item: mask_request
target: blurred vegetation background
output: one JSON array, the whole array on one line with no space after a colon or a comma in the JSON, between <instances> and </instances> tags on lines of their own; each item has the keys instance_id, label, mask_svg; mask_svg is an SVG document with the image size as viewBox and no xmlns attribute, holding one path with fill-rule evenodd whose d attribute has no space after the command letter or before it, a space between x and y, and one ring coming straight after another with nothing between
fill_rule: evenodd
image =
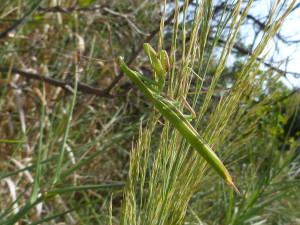
<instances>
[{"instance_id":1,"label":"blurred vegetation background","mask_svg":"<svg viewBox=\"0 0 300 225\"><path fill-rule=\"evenodd\" d=\"M0 86L0 224L300 224L299 202L300 162L300 101L299 88L290 89L279 78L299 74L281 70L270 58L264 58L268 48L261 54L256 55L257 46L264 48L268 45L258 41L270 34L274 38L272 44L292 44L280 35L281 19L290 12L295 13L300 6L294 1L272 1L273 8L264 16L245 14L252 1L214 1L76 0L12 0L3 2L0 7ZM156 49L164 49L169 53L174 72L167 78L168 94L173 98L183 83L178 74L187 68L185 64L190 59L191 70L200 75L205 74L204 83L191 77L184 92L198 92L185 97L194 109L198 117L194 125L230 169L236 184L242 192L241 196L235 194L187 145L161 117L158 122L157 113L138 89L119 69L115 62L116 56L123 55L129 67L151 77L152 73L146 56L141 47L146 41ZM244 37L250 23L256 34L251 45ZM230 25L236 19L243 22L233 39L228 39L234 30ZM228 59L221 61L223 49L228 49ZM252 4L261 4L264 0L257 0Z\"/></svg>"}]
</instances>

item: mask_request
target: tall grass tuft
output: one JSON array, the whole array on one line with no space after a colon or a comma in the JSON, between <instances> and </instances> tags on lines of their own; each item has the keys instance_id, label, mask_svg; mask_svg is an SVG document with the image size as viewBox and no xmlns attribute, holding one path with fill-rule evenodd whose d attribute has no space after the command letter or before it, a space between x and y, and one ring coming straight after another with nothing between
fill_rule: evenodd
<instances>
[{"instance_id":1,"label":"tall grass tuft","mask_svg":"<svg viewBox=\"0 0 300 225\"><path fill-rule=\"evenodd\" d=\"M243 30L242 25L254 1L231 0L225 1L221 14L213 12L217 1L207 0L144 1L139 0L107 1L100 0L82 1L9 0L0 5L0 164L0 224L153 224L298 224L300 216L297 207L299 200L299 141L283 134L282 124L288 120L295 121L296 114L292 114L299 106L299 94L278 102L286 90L277 82L281 75L272 69L267 70L262 64L271 48L270 42L296 1L274 0L264 32L252 53L238 61L229 77L234 46ZM140 52L144 37L158 51L165 49L170 57L171 70L166 77L165 97L180 102L178 107L185 115L195 111L197 118L190 123L222 160L228 169L241 193L237 195L231 187L226 184L165 118L154 109L150 109L145 97L131 81L123 77L114 60L120 54L129 60L130 68L146 73L150 71L149 60ZM34 73L43 79L34 80L17 71ZM81 52L76 63L70 51L75 49ZM65 84L64 88L46 80L53 79ZM85 87L92 87L93 93L85 91ZM3 36L3 32L12 27L11 31ZM278 141L281 134L284 140Z\"/></svg>"},{"instance_id":2,"label":"tall grass tuft","mask_svg":"<svg viewBox=\"0 0 300 225\"><path fill-rule=\"evenodd\" d=\"M182 14L178 14L179 1L175 1L175 10L172 41L170 55L172 71L169 75L167 94L172 98L179 101L183 97L192 105L198 116L193 123L201 135L225 162L229 168L242 168L238 170L230 170L234 175L237 185L242 191L242 196L236 196L210 169L202 158L198 155L172 126L155 112L149 118L146 126L141 126L139 137L131 152L130 169L124 195L122 224L183 224L185 220L190 221L201 218L205 218L207 214L214 214L216 219L210 222L214 224L241 224L252 219L257 212L281 197L281 195L272 196L277 189L269 190L271 180L276 178L275 174L267 176L261 180L256 180L255 176L258 171L244 171L241 164L244 158L250 158L254 154L256 134L259 120L268 112L258 114L272 98L271 94L257 104L253 103L263 88L268 90L281 75L267 72L261 73L261 64L267 55L269 42L276 33L295 3L275 2L271 11L264 34L252 54L247 57L239 74L229 91L219 96L219 102L212 101L212 97L231 53L240 28L251 6L252 0L242 7L243 0L237 1L226 1L229 9L224 11L218 23L212 25L217 26L212 42L208 42L209 33L211 29L213 13L213 1L197 1L197 5L192 13L187 11L188 1L184 1ZM156 129L162 129L159 145L151 141ZM274 155L272 145L266 144L264 156L269 157ZM185 23L186 15L194 13L193 23L189 26ZM205 81L212 65L216 66L211 81ZM266 198L270 196L268 200L259 206L253 207L254 202L261 198ZM274 166L271 162L264 165L266 169L263 173L269 174ZM210 87L206 94L200 93L204 84ZM161 29L159 40L159 49L163 38L163 29ZM221 47L218 43L221 37L226 41ZM215 202L212 207L207 205L209 201ZM184 102L180 109L184 110ZM225 216L217 216L222 212ZM178 27L181 20L182 26ZM257 60L260 55L261 61ZM201 200L197 200L198 195Z\"/></svg>"}]
</instances>

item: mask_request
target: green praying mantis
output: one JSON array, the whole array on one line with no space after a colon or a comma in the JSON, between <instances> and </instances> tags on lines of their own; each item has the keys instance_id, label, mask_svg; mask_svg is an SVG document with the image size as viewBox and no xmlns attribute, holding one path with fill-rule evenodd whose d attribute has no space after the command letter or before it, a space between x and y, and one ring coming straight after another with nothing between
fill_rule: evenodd
<instances>
[{"instance_id":1,"label":"green praying mantis","mask_svg":"<svg viewBox=\"0 0 300 225\"><path fill-rule=\"evenodd\" d=\"M150 60L151 66L157 77L157 81L150 79L136 71L131 70L125 63L122 56L117 57L116 62L120 67L121 69L140 89L148 98L156 109L175 127L186 140L206 161L228 184L232 186L237 193L241 194L234 184L231 176L222 162L207 143L205 142L194 128L189 122L190 116L185 115L176 107L178 103L175 101L163 97L162 92L165 85L165 77L170 69L169 59L166 51L162 50L159 54L146 42L143 46L146 53Z\"/></svg>"}]
</instances>

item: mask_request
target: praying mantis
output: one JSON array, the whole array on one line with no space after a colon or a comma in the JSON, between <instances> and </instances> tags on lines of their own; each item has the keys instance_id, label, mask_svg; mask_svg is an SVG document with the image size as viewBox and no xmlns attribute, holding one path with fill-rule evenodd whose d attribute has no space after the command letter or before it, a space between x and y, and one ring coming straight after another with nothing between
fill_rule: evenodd
<instances>
[{"instance_id":1,"label":"praying mantis","mask_svg":"<svg viewBox=\"0 0 300 225\"><path fill-rule=\"evenodd\" d=\"M131 70L125 63L122 56L117 57L116 62L124 73L130 78L133 83L139 87L142 92L146 95L156 109L173 125L186 140L204 159L215 171L222 178L230 185L231 185L238 194L241 194L234 184L230 174L219 158L207 143L202 138L189 122L189 117L183 114L176 106L177 102L166 98L161 94L165 85L165 77L170 69L169 59L166 51L162 50L159 54L147 43L144 43L143 47L150 61L152 69L157 74L157 81L150 79L136 71Z\"/></svg>"}]
</instances>

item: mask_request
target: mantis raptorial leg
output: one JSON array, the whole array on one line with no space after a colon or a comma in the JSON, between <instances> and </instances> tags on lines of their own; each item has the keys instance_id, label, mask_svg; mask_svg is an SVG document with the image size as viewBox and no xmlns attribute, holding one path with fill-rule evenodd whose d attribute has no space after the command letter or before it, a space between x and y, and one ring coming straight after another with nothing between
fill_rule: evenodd
<instances>
[{"instance_id":1,"label":"mantis raptorial leg","mask_svg":"<svg viewBox=\"0 0 300 225\"><path fill-rule=\"evenodd\" d=\"M205 160L219 175L222 178L230 185L234 188L237 193L240 193L233 183L231 176L222 162L207 143L201 137L180 110L175 106L174 102L167 99L162 95L162 91L164 87L165 83L165 76L169 68L167 68L168 63L168 59L166 53L157 54L153 48L149 44L145 43L144 46L145 51L148 56L150 60L151 66L153 70L157 76L157 81L153 83L148 80L141 74L137 72L130 69L125 63L123 57L119 56L116 60L121 69L140 89L148 98L156 109L177 129L186 140Z\"/></svg>"}]
</instances>

